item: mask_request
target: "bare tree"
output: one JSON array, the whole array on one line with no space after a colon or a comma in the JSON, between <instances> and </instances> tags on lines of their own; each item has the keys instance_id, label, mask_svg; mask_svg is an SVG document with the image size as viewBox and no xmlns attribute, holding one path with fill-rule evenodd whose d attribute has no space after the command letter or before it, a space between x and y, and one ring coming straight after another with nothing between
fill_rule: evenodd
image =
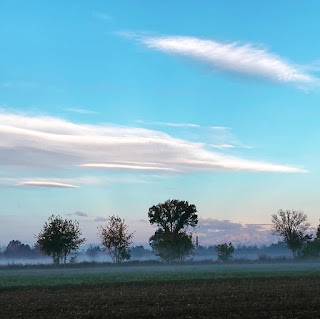
<instances>
[{"instance_id":1,"label":"bare tree","mask_svg":"<svg viewBox=\"0 0 320 319\"><path fill-rule=\"evenodd\" d=\"M277 214L273 214L272 217L273 228L272 231L274 235L278 235L286 244L288 248L292 251L294 257L298 256L306 241L310 239L310 236L305 233L309 226L310 225L307 221L307 215L301 211L289 210L279 210Z\"/></svg>"},{"instance_id":2,"label":"bare tree","mask_svg":"<svg viewBox=\"0 0 320 319\"><path fill-rule=\"evenodd\" d=\"M128 227L125 223L124 220L117 216L113 215L108 218L105 226L99 226L98 229L102 245L106 248L108 253L112 259L114 263L120 262L124 260L129 260L131 256L129 250L129 246L132 242L133 234L128 232Z\"/></svg>"}]
</instances>

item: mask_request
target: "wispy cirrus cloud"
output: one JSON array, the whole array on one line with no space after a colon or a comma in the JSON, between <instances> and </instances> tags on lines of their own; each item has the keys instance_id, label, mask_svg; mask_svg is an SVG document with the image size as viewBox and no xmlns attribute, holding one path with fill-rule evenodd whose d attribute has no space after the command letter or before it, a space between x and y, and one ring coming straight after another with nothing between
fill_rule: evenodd
<instances>
[{"instance_id":1,"label":"wispy cirrus cloud","mask_svg":"<svg viewBox=\"0 0 320 319\"><path fill-rule=\"evenodd\" d=\"M145 125L154 126L163 126L181 128L200 128L200 126L199 124L189 123L176 123L170 122L152 121L148 122L141 120L136 120L137 123Z\"/></svg>"},{"instance_id":2,"label":"wispy cirrus cloud","mask_svg":"<svg viewBox=\"0 0 320 319\"><path fill-rule=\"evenodd\" d=\"M202 126L198 124L190 123L182 123L164 122L152 121L148 122L140 120L135 121L141 125L148 126L164 126L172 128L180 129L184 129L183 135L176 131L176 135L188 136L187 129L193 130L189 136L194 141L199 139L206 143L208 147L219 149L243 148L248 149L252 149L253 147L245 144L240 141L232 132L232 128L225 126Z\"/></svg>"},{"instance_id":3,"label":"wispy cirrus cloud","mask_svg":"<svg viewBox=\"0 0 320 319\"><path fill-rule=\"evenodd\" d=\"M87 109L77 108L65 108L64 110L68 112L70 112L86 115L94 115L98 114L98 112Z\"/></svg>"},{"instance_id":4,"label":"wispy cirrus cloud","mask_svg":"<svg viewBox=\"0 0 320 319\"><path fill-rule=\"evenodd\" d=\"M146 171L161 171L166 174L172 172L186 173L195 172L233 171L274 172L292 173L305 172L304 169L289 165L283 165L260 161L248 160L207 150L205 143L193 142L184 139L176 138L168 134L158 131L140 128L110 125L97 125L79 124L53 117L40 117L0 112L0 131L1 139L0 166L4 169L10 168L14 169L19 168L23 170L60 169L71 168L75 170L87 170L94 169L131 171L135 169Z\"/></svg>"},{"instance_id":5,"label":"wispy cirrus cloud","mask_svg":"<svg viewBox=\"0 0 320 319\"><path fill-rule=\"evenodd\" d=\"M208 65L213 69L249 77L261 78L280 83L305 84L309 85L318 83L318 79L305 71L305 67L286 61L288 60L279 56L253 44L237 42L224 43L209 39L204 39L186 36L163 36L137 35L131 34L148 48L175 55L190 58Z\"/></svg>"},{"instance_id":6,"label":"wispy cirrus cloud","mask_svg":"<svg viewBox=\"0 0 320 319\"><path fill-rule=\"evenodd\" d=\"M209 128L216 131L227 131L231 130L231 128L223 126L212 126L210 127Z\"/></svg>"}]
</instances>

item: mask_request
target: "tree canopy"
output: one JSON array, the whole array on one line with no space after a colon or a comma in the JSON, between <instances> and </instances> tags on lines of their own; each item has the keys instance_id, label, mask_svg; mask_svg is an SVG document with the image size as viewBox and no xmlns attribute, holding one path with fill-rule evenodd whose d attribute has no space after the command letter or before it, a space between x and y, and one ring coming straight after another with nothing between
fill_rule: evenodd
<instances>
[{"instance_id":1,"label":"tree canopy","mask_svg":"<svg viewBox=\"0 0 320 319\"><path fill-rule=\"evenodd\" d=\"M194 204L190 204L186 201L175 200L168 200L163 203L160 203L149 208L148 216L151 225L155 224L161 229L165 232L179 233L181 231L185 231L188 226L195 227L198 222L198 217L196 207Z\"/></svg>"},{"instance_id":2,"label":"tree canopy","mask_svg":"<svg viewBox=\"0 0 320 319\"><path fill-rule=\"evenodd\" d=\"M81 237L82 233L79 227L79 223L75 221L64 219L60 216L51 215L43 227L37 238L37 243L41 251L50 256L52 256L54 263L58 264L63 261L65 264L67 255L71 253L72 251L76 251L80 246L86 239Z\"/></svg>"}]
</instances>

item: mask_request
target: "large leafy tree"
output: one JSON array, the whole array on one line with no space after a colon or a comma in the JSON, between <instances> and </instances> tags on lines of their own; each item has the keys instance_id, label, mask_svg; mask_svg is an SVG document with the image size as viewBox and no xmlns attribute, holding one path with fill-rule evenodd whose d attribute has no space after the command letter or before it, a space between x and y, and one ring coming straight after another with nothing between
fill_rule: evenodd
<instances>
[{"instance_id":1,"label":"large leafy tree","mask_svg":"<svg viewBox=\"0 0 320 319\"><path fill-rule=\"evenodd\" d=\"M175 233L173 232L165 232L161 229L158 229L153 236L152 235L149 241L151 246L154 252L162 259L169 262L177 261L180 262L184 260L184 258L192 252L194 248L192 241L192 235L184 232Z\"/></svg>"},{"instance_id":2,"label":"large leafy tree","mask_svg":"<svg viewBox=\"0 0 320 319\"><path fill-rule=\"evenodd\" d=\"M157 225L158 227L154 235L150 237L149 242L155 253L161 258L166 261L181 261L192 252L194 247L192 241L192 236L187 230L196 226L198 222L198 217L196 207L194 204L190 204L186 201L175 200L168 200L163 203L160 203L149 208L148 216L151 225Z\"/></svg>"},{"instance_id":3,"label":"large leafy tree","mask_svg":"<svg viewBox=\"0 0 320 319\"><path fill-rule=\"evenodd\" d=\"M81 237L82 233L79 227L79 222L65 219L59 216L52 215L44 225L43 228L39 234L37 239L37 243L41 251L46 254L52 256L54 264L58 264L62 262L66 263L67 255L71 253L72 251L76 251L80 246L86 239Z\"/></svg>"},{"instance_id":4,"label":"large leafy tree","mask_svg":"<svg viewBox=\"0 0 320 319\"><path fill-rule=\"evenodd\" d=\"M277 214L273 214L272 217L273 228L272 230L273 234L277 235L285 242L287 246L292 252L294 257L297 257L301 252L304 247L305 243L310 240L310 236L306 232L310 224L307 221L307 215L301 211L289 210L279 210Z\"/></svg>"},{"instance_id":5,"label":"large leafy tree","mask_svg":"<svg viewBox=\"0 0 320 319\"><path fill-rule=\"evenodd\" d=\"M130 253L129 246L132 242L133 234L128 232L128 227L125 223L124 220L117 216L113 215L108 218L106 225L98 227L100 237L102 245L107 249L107 253L109 254L115 264L124 260L129 260L131 257Z\"/></svg>"}]
</instances>

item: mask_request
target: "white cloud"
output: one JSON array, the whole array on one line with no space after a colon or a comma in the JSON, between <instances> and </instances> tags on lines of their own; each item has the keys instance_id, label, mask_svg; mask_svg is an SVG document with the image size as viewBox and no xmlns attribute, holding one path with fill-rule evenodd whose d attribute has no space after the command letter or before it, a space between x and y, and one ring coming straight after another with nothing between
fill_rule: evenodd
<instances>
[{"instance_id":1,"label":"white cloud","mask_svg":"<svg viewBox=\"0 0 320 319\"><path fill-rule=\"evenodd\" d=\"M109 125L98 125L78 124L54 117L36 117L0 112L0 131L1 141L0 166L5 170L10 168L14 169L18 167L27 171L51 168L72 168L80 170L88 169L91 167L112 170L133 171L131 170L173 172L186 173L190 172L237 171L278 172L290 173L305 172L304 169L288 165L281 165L265 162L248 160L211 151L205 150L205 144L191 142L187 140L175 138L163 132L140 128Z\"/></svg>"},{"instance_id":2,"label":"white cloud","mask_svg":"<svg viewBox=\"0 0 320 319\"><path fill-rule=\"evenodd\" d=\"M252 44L243 44L238 42L226 43L186 36L136 36L140 41L149 48L161 51L166 53L188 57L205 63L218 70L239 74L245 76L262 78L277 82L285 83L308 84L314 84L318 79L305 72L303 67L291 63L280 57L261 48L257 47Z\"/></svg>"},{"instance_id":3,"label":"white cloud","mask_svg":"<svg viewBox=\"0 0 320 319\"><path fill-rule=\"evenodd\" d=\"M25 181L17 184L19 186L38 187L43 187L62 188L79 188L78 186L70 184L59 183L55 182L43 181Z\"/></svg>"}]
</instances>

